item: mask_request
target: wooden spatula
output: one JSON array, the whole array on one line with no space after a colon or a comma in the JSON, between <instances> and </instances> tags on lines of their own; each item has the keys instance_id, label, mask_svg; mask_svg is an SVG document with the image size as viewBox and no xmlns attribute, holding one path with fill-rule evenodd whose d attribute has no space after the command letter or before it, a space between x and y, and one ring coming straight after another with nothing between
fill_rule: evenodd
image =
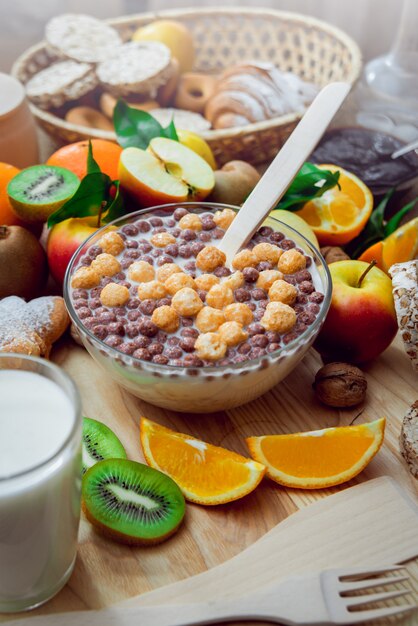
<instances>
[{"instance_id":1,"label":"wooden spatula","mask_svg":"<svg viewBox=\"0 0 418 626\"><path fill-rule=\"evenodd\" d=\"M313 101L301 120L241 208L237 216L220 242L218 247L227 255L226 265L231 265L233 258L238 251L250 238L284 194L302 165L313 150L346 97L350 90L350 85L343 82L335 82L329 84L322 89Z\"/></svg>"}]
</instances>

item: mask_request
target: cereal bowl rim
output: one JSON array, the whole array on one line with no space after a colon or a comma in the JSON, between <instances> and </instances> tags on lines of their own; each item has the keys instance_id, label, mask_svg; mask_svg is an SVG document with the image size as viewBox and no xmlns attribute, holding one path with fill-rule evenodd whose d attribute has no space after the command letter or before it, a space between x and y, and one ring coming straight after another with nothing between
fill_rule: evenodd
<instances>
[{"instance_id":1,"label":"cereal bowl rim","mask_svg":"<svg viewBox=\"0 0 418 626\"><path fill-rule=\"evenodd\" d=\"M303 333L287 344L270 353L238 363L232 363L224 365L213 365L195 366L160 364L154 363L125 354L96 337L82 322L77 315L72 303L70 295L70 280L76 261L81 253L90 247L90 242L99 238L102 232L125 221L133 222L142 215L156 211L168 211L175 208L200 209L204 212L211 212L215 210L228 208L238 212L240 207L228 204L207 202L207 208L204 201L161 204L141 209L124 215L102 226L89 236L76 250L70 260L64 277L63 292L65 303L71 319L77 328L95 343L110 354L114 360L122 360L129 364L140 363L141 368L157 372L166 371L171 373L195 370L203 374L211 375L223 373L228 370L241 370L246 367L257 368L264 359L276 359L283 353L292 352L297 345L305 343L304 339L316 334L315 331L321 327L327 314L331 302L332 290L332 278L328 267L323 256L306 237L294 228L270 215L266 217L283 226L302 239L312 257L317 257L325 277L321 276L324 289L324 299L320 306L320 310L316 319Z\"/></svg>"}]
</instances>

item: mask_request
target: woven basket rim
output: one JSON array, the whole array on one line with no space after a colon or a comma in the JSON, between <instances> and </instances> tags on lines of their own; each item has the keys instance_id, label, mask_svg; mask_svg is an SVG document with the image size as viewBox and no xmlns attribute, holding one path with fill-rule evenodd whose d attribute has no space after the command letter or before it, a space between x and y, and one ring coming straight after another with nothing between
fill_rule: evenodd
<instances>
[{"instance_id":1,"label":"woven basket rim","mask_svg":"<svg viewBox=\"0 0 418 626\"><path fill-rule=\"evenodd\" d=\"M341 29L327 22L315 17L295 12L255 7L226 7L217 6L213 7L168 9L160 11L138 13L102 20L114 26L125 25L138 20L144 23L151 22L157 19L175 19L183 16L246 15L263 16L290 20L306 25L315 26L339 39L350 51L352 60L350 73L344 81L353 85L359 77L362 66L362 54L357 42ZM296 122L302 117L303 113L295 112L243 126L217 130L213 129L198 132L204 139L233 139L251 133ZM80 135L101 139L116 141L116 134L112 131L101 130L73 124L29 102L30 108L34 116L49 124ZM16 59L12 66L11 74L18 79L22 68L26 67L27 60L35 53L47 48L46 40L42 40L37 44L31 46Z\"/></svg>"}]
</instances>

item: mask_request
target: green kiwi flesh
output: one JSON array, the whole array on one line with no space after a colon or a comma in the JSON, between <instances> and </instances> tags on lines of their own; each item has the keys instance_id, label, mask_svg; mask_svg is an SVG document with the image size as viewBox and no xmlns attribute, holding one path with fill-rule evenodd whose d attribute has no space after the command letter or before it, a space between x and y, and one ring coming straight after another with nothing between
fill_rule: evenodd
<instances>
[{"instance_id":1,"label":"green kiwi flesh","mask_svg":"<svg viewBox=\"0 0 418 626\"><path fill-rule=\"evenodd\" d=\"M79 178L72 172L62 167L46 165L36 165L23 170L10 180L7 187L9 199L17 215L26 221L31 222L46 221L51 214L57 210L68 200L73 196L80 183Z\"/></svg>"},{"instance_id":2,"label":"green kiwi flesh","mask_svg":"<svg viewBox=\"0 0 418 626\"><path fill-rule=\"evenodd\" d=\"M83 422L82 451L82 470L83 474L91 467L98 462L110 458L127 458L126 452L122 444L112 430L103 423L90 418L84 417Z\"/></svg>"},{"instance_id":3,"label":"green kiwi flesh","mask_svg":"<svg viewBox=\"0 0 418 626\"><path fill-rule=\"evenodd\" d=\"M108 459L97 463L84 474L82 486L83 508L87 518L98 530L107 536L127 544L135 545L161 543L176 531L183 519L185 512L185 499L179 487L172 479L161 472L141 463L124 459Z\"/></svg>"}]
</instances>

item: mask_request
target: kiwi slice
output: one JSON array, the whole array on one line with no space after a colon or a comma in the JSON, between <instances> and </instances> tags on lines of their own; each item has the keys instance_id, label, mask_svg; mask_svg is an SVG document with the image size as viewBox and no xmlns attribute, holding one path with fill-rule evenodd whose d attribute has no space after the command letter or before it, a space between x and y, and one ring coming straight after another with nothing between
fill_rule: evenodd
<instances>
[{"instance_id":1,"label":"kiwi slice","mask_svg":"<svg viewBox=\"0 0 418 626\"><path fill-rule=\"evenodd\" d=\"M83 420L82 469L83 474L91 467L98 462L106 459L115 458L120 458L127 459L127 454L121 442L111 429L101 422L95 420L84 416Z\"/></svg>"},{"instance_id":2,"label":"kiwi slice","mask_svg":"<svg viewBox=\"0 0 418 626\"><path fill-rule=\"evenodd\" d=\"M108 459L97 463L88 470L84 476L82 485L83 509L88 520L103 534L124 543L135 545L160 543L173 534L182 522L185 512L185 499L179 487L170 477L144 464L124 459Z\"/></svg>"},{"instance_id":3,"label":"kiwi slice","mask_svg":"<svg viewBox=\"0 0 418 626\"><path fill-rule=\"evenodd\" d=\"M27 222L45 222L51 214L57 210L68 200L73 196L80 183L79 178L72 172L62 167L46 165L36 165L25 169L18 173L8 184L7 191L10 201L17 215Z\"/></svg>"}]
</instances>

